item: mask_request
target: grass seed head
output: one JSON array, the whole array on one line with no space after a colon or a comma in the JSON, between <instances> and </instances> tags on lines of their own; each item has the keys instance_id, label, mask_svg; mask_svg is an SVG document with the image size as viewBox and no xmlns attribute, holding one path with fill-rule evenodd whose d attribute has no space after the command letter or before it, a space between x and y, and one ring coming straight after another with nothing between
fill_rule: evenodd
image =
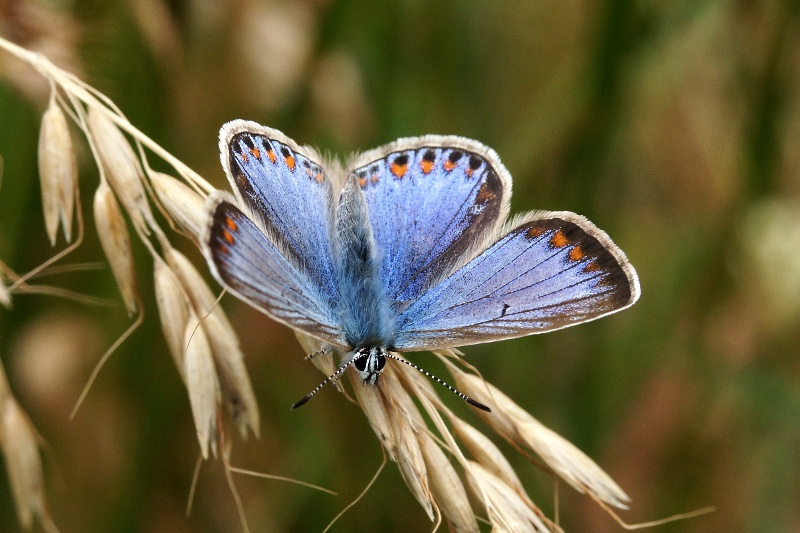
<instances>
[{"instance_id":1,"label":"grass seed head","mask_svg":"<svg viewBox=\"0 0 800 533\"><path fill-rule=\"evenodd\" d=\"M478 500L482 502L494 530L514 532L549 532L550 530L543 521L541 511L532 504L529 499L522 496L513 488L479 464L470 460L468 470L468 485Z\"/></svg>"},{"instance_id":2,"label":"grass seed head","mask_svg":"<svg viewBox=\"0 0 800 533\"><path fill-rule=\"evenodd\" d=\"M99 161L109 182L134 223L143 233L149 234L148 224L152 226L156 226L144 188L142 167L139 159L128 141L116 125L102 111L90 106L88 116L88 129L97 150Z\"/></svg>"},{"instance_id":3,"label":"grass seed head","mask_svg":"<svg viewBox=\"0 0 800 533\"><path fill-rule=\"evenodd\" d=\"M194 313L190 313L190 318L187 324L184 337L184 345L186 349L184 360L184 372L197 435L203 458L207 460L209 447L215 452L217 432L216 427L216 413L220 395L218 379L208 338L197 317Z\"/></svg>"},{"instance_id":4,"label":"grass seed head","mask_svg":"<svg viewBox=\"0 0 800 533\"><path fill-rule=\"evenodd\" d=\"M93 203L95 222L102 248L108 260L126 306L129 316L136 314L138 298L135 271L130 239L122 212L111 189L106 182L101 182L95 194Z\"/></svg>"},{"instance_id":5,"label":"grass seed head","mask_svg":"<svg viewBox=\"0 0 800 533\"><path fill-rule=\"evenodd\" d=\"M472 426L454 416L450 419L457 436L475 460L489 471L517 490L524 491L522 484L511 465L499 449L489 438Z\"/></svg>"},{"instance_id":6,"label":"grass seed head","mask_svg":"<svg viewBox=\"0 0 800 533\"><path fill-rule=\"evenodd\" d=\"M72 144L66 117L54 98L51 98L49 105L42 118L38 147L38 161L41 185L45 223L46 229L51 245L55 245L58 227L60 219L66 241L71 241L72 223L78 176L77 162L74 148Z\"/></svg>"},{"instance_id":7,"label":"grass seed head","mask_svg":"<svg viewBox=\"0 0 800 533\"><path fill-rule=\"evenodd\" d=\"M204 229L208 215L205 208L205 200L188 186L169 175L151 170L149 177L156 195L172 219L198 242Z\"/></svg>"},{"instance_id":8,"label":"grass seed head","mask_svg":"<svg viewBox=\"0 0 800 533\"><path fill-rule=\"evenodd\" d=\"M260 412L247 369L244 363L244 356L240 348L238 338L228 322L220 319L220 313L212 312L203 319L203 328L207 331L219 380L223 400L231 417L238 426L243 438L247 436L248 425L257 438L260 436Z\"/></svg>"},{"instance_id":9,"label":"grass seed head","mask_svg":"<svg viewBox=\"0 0 800 533\"><path fill-rule=\"evenodd\" d=\"M479 533L479 528L465 488L463 482L438 444L426 432L419 432L418 437L421 449L426 463L431 492L444 517L448 520L453 531L460 533Z\"/></svg>"},{"instance_id":10,"label":"grass seed head","mask_svg":"<svg viewBox=\"0 0 800 533\"><path fill-rule=\"evenodd\" d=\"M34 517L40 517L45 521L49 520L43 490L44 484L41 460L39 454L36 431L26 415L10 394L0 406L0 445L5 459L6 471L17 510L18 517L24 528L29 530L32 526Z\"/></svg>"},{"instance_id":11,"label":"grass seed head","mask_svg":"<svg viewBox=\"0 0 800 533\"><path fill-rule=\"evenodd\" d=\"M154 261L154 285L157 305L162 328L168 347L180 374L185 383L184 364L184 339L186 327L189 319L189 303L188 298L177 278L170 268L161 261Z\"/></svg>"}]
</instances>

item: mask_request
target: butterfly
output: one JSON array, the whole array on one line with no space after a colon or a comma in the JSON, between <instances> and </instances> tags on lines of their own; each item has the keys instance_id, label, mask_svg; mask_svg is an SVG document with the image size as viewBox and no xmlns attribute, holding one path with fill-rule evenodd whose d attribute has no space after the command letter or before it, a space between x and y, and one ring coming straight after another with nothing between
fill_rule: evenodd
<instances>
[{"instance_id":1,"label":"butterfly","mask_svg":"<svg viewBox=\"0 0 800 533\"><path fill-rule=\"evenodd\" d=\"M320 340L325 348L343 354L337 372L296 405L307 401L321 386L353 364L364 384L376 384L388 359L398 359L392 352L431 351L506 339L559 329L605 316L634 304L641 292L634 267L606 233L576 213L535 211L508 218L512 180L495 151L476 141L460 137L429 135L399 140L356 156L347 171L337 164L324 164L314 149L299 146L279 130L236 119L220 130L221 161L234 193L214 192L207 201L208 221L200 245L214 275L228 291L275 320ZM475 406L489 409L447 386Z\"/></svg>"}]
</instances>

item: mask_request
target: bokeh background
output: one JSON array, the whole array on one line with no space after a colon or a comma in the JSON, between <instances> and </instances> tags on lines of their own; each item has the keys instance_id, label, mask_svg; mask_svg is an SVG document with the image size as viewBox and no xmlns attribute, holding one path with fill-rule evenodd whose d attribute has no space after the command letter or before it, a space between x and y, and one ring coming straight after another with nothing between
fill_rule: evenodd
<instances>
[{"instance_id":1,"label":"bokeh background","mask_svg":"<svg viewBox=\"0 0 800 533\"><path fill-rule=\"evenodd\" d=\"M714 514L658 527L656 532L800 531L800 31L800 11L796 2L761 1L417 1L117 0L30 1L1 0L0 35L44 54L111 97L134 124L213 183L227 188L217 154L217 131L224 121L245 117L280 129L296 140L335 154L350 154L406 136L436 133L470 136L496 149L514 178L513 213L533 209L577 211L604 228L626 252L641 278L642 298L633 308L609 318L554 333L464 349L470 362L530 412L592 456L633 499L627 522L648 521L714 504ZM187 397L162 338L152 291L151 263L137 242L138 276L147 314L143 325L111 358L74 422L67 415L100 355L129 324L108 269L60 275L41 281L115 301L110 309L83 306L51 297L18 295L12 312L0 308L0 355L16 395L43 437L48 501L62 531L236 531L241 527L221 466L213 461L202 467L192 517L183 516L198 450ZM381 462L381 450L361 411L329 388L298 412L288 408L320 380L291 333L229 297L223 302L238 331L262 411L262 439L234 444L233 464L320 484L340 493L336 497L280 482L237 477L252 531L319 531L365 486ZM38 128L48 88L34 72L2 55L0 59L0 153L4 159L0 206L0 259L24 273L54 253L45 239L36 161ZM431 525L391 464L363 500L337 523L335 531L427 531ZM621 531L590 499L561 485L559 518L566 531ZM67 262L103 262L88 207L98 179L84 143L77 142L82 157L81 184L87 218L87 241ZM499 441L538 505L553 514L553 481ZM4 470L0 465L0 531L19 530ZM413 359L435 373L447 374L429 354ZM176 237L174 243L202 266L190 241ZM470 421L481 424L455 397L445 400Z\"/></svg>"}]
</instances>

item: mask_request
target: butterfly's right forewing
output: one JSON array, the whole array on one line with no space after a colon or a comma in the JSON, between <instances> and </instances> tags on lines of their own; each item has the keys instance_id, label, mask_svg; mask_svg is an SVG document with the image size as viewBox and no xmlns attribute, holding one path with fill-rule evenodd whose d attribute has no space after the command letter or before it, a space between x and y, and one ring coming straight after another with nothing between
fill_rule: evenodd
<instances>
[{"instance_id":1,"label":"butterfly's right forewing","mask_svg":"<svg viewBox=\"0 0 800 533\"><path fill-rule=\"evenodd\" d=\"M334 306L338 295L333 247L333 188L330 180L312 152L300 147L279 131L246 121L236 120L224 125L220 133L220 145L222 162L240 205L251 218L298 269L305 272L309 279L318 286L322 295Z\"/></svg>"},{"instance_id":2,"label":"butterfly's right forewing","mask_svg":"<svg viewBox=\"0 0 800 533\"><path fill-rule=\"evenodd\" d=\"M319 288L304 271L293 264L282 250L241 210L228 199L227 195L216 193L210 197L208 204L211 217L204 241L204 250L214 275L235 295L280 322L337 346L345 345L337 314Z\"/></svg>"}]
</instances>

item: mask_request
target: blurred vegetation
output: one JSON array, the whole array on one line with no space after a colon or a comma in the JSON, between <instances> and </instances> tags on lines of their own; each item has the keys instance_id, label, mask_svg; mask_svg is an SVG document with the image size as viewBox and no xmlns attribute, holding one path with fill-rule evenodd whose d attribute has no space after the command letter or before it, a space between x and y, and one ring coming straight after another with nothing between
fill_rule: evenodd
<instances>
[{"instance_id":1,"label":"blurred vegetation","mask_svg":"<svg viewBox=\"0 0 800 533\"><path fill-rule=\"evenodd\" d=\"M47 55L111 97L136 126L221 188L226 186L217 151L217 131L223 122L241 117L279 128L295 140L344 156L406 136L437 133L471 136L496 149L514 177L513 213L533 209L577 211L608 232L626 253L641 277L642 298L634 308L600 321L541 336L466 348L469 361L525 408L593 457L633 499L627 522L646 521L714 504L717 513L663 526L656 531L800 531L800 35L800 11L796 2L522 1L258 1L209 2L172 0L43 2L4 0L0 4L0 35ZM47 496L62 531L237 531L240 523L219 463L203 465L191 518L183 517L198 449L185 391L162 338L152 294L152 271L138 271L147 314L144 325L113 355L74 422L68 412L99 356L128 325L110 271L66 274L46 282L115 301L113 309L91 308L43 296L16 296L13 311L0 310L0 354L13 390L46 441ZM381 462L381 448L359 409L327 389L299 412L288 408L320 380L290 332L229 297L224 303L237 327L262 411L262 439L234 445L233 464L320 484L340 493L336 497L280 482L237 478L252 531L320 531L367 483ZM0 205L0 259L22 273L52 256L43 225L36 160L37 130L49 87L35 73L3 56L0 86L0 153L4 160ZM432 527L391 464L364 499L336 524L336 531L425 531ZM567 531L621 531L591 500L560 487L560 522ZM537 503L553 514L553 482L502 444ZM0 531L19 530L4 470L0 469ZM68 261L103 261L88 211L86 242ZM89 206L98 176L81 144L83 210ZM419 353L413 360L443 376L447 373L431 356ZM451 398L452 407L469 418L469 408ZM189 241L178 244L201 265Z\"/></svg>"}]
</instances>

